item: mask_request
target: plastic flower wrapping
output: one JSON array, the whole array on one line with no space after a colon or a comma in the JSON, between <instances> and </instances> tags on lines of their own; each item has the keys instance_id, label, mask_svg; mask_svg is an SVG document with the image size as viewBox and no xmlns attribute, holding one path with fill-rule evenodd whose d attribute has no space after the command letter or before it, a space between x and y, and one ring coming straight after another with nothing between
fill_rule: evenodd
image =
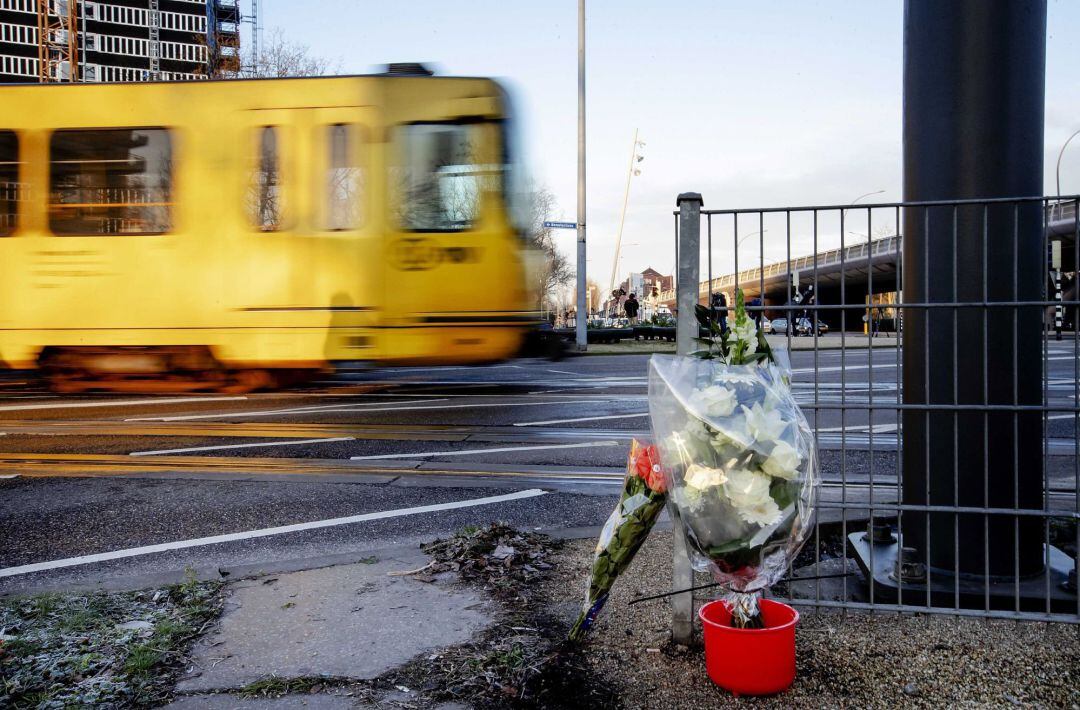
<instances>
[{"instance_id":1,"label":"plastic flower wrapping","mask_svg":"<svg viewBox=\"0 0 1080 710\"><path fill-rule=\"evenodd\" d=\"M761 592L782 578L811 531L819 476L812 432L791 391L788 372L745 312L741 291L736 298L736 319L730 331L722 331L705 309L699 310L699 319L710 329L709 348L689 357L654 355L650 361L649 404L652 427L666 479L672 516L686 533L695 569L710 572L728 596L736 626L754 626L759 620L756 601Z\"/></svg>"},{"instance_id":2,"label":"plastic flower wrapping","mask_svg":"<svg viewBox=\"0 0 1080 710\"><path fill-rule=\"evenodd\" d=\"M643 444L635 439L631 445L620 499L603 528L596 548L585 601L581 612L570 633L570 640L579 641L585 637L605 603L617 577L628 568L633 558L644 542L664 507L666 499L666 482L655 446Z\"/></svg>"}]
</instances>

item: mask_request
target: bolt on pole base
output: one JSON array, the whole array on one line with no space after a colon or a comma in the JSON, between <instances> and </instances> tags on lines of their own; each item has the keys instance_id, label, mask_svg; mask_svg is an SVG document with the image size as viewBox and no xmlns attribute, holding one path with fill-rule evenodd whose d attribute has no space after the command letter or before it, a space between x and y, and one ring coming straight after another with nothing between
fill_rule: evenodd
<instances>
[{"instance_id":1,"label":"bolt on pole base","mask_svg":"<svg viewBox=\"0 0 1080 710\"><path fill-rule=\"evenodd\" d=\"M859 566L865 580L872 580L874 600L890 604L901 603L907 607L924 607L997 610L1046 611L1048 604L1050 613L1069 613L1077 609L1077 591L1069 588L1069 575L1074 569L1073 559L1054 546L1044 547L1044 556L1050 560L1044 571L1037 575L1014 577L999 577L960 573L927 566L918 561L918 551L901 545L903 541L893 535L891 539L880 536L877 542L868 532L849 533L847 540L849 552Z\"/></svg>"}]
</instances>

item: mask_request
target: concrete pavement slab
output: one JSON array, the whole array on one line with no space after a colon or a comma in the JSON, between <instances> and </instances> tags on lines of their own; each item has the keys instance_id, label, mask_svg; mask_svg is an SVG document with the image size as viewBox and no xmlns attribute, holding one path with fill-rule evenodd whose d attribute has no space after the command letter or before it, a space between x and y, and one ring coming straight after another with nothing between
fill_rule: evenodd
<instances>
[{"instance_id":1,"label":"concrete pavement slab","mask_svg":"<svg viewBox=\"0 0 1080 710\"><path fill-rule=\"evenodd\" d=\"M181 680L176 689L183 693L237 688L269 676L290 677L323 676L360 679L372 679L431 649L464 643L493 622L490 603L474 593L439 581L425 582L411 576L388 576L389 572L413 570L426 566L430 558L414 548L400 548L361 563L275 575L243 581L232 586L219 627L196 645L194 652L196 674Z\"/></svg>"}]
</instances>

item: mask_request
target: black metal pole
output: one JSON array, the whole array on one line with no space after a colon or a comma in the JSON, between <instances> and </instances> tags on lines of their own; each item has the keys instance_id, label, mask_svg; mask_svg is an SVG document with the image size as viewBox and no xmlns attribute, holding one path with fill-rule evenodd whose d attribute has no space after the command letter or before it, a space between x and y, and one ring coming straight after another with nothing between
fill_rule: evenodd
<instances>
[{"instance_id":1,"label":"black metal pole","mask_svg":"<svg viewBox=\"0 0 1080 710\"><path fill-rule=\"evenodd\" d=\"M1047 0L905 0L903 103L904 201L1037 196L1043 193L1043 138ZM1042 250L1042 202L986 206L905 208L903 218L903 294L905 302L1040 301L1046 262ZM907 403L1041 405L1041 310L1037 307L1014 308L913 308L904 314L903 391ZM1041 509L1043 496L1042 419L1039 412L926 412L906 410L903 417L903 499L905 503ZM914 547L934 571L1008 576L1038 573L1043 567L1041 524L1035 517L1017 522L1012 517L907 512L901 520L905 546Z\"/></svg>"}]
</instances>

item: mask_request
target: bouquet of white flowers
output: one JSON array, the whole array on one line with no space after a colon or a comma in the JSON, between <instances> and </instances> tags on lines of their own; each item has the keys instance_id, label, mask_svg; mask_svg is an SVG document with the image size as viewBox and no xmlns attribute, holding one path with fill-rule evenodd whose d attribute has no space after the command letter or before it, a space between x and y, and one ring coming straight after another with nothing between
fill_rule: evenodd
<instances>
[{"instance_id":1,"label":"bouquet of white flowers","mask_svg":"<svg viewBox=\"0 0 1080 710\"><path fill-rule=\"evenodd\" d=\"M741 290L736 295L735 319L730 332L721 330L709 310L699 306L698 318L710 330L706 348L689 357L654 355L650 361L649 402L652 426L668 484L671 513L687 533L695 568L709 571L727 592L734 625L750 628L761 625L756 602L762 591L782 577L811 530L818 478L812 431L792 395L788 369L782 366L746 311Z\"/></svg>"}]
</instances>

